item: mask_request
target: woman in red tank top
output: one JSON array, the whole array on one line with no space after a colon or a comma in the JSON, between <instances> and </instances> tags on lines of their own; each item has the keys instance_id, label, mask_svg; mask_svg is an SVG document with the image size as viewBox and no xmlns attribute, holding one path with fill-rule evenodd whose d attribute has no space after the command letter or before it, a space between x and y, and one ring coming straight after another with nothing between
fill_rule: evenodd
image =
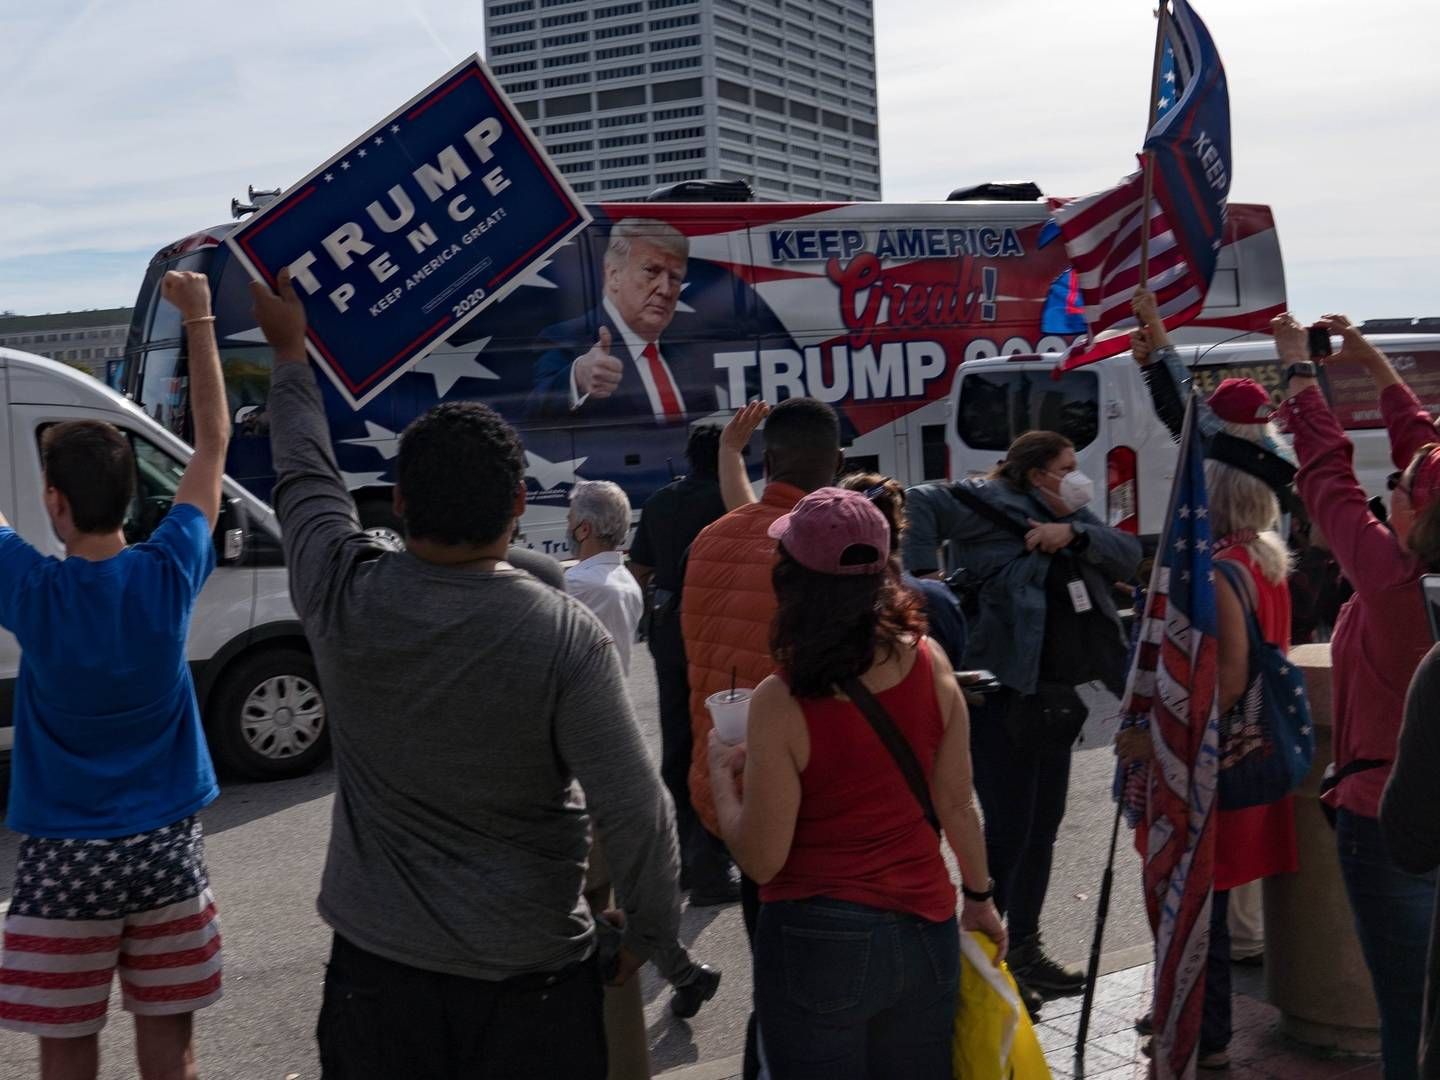
<instances>
[{"instance_id":1,"label":"woman in red tank top","mask_svg":"<svg viewBox=\"0 0 1440 1080\"><path fill-rule=\"evenodd\" d=\"M959 958L955 891L941 855L939 839L895 760L859 708L837 688L854 677L873 694L904 737L926 775L937 816L955 851L965 885L960 925L991 937L1005 956L1005 930L993 902L980 820L971 780L968 721L964 702L945 654L926 637L918 599L900 584L885 517L859 492L827 487L811 494L770 528L780 547L773 578L778 605L770 645L780 671L759 685L750 704L747 742L732 748L710 737L711 780L723 838L740 867L761 886L761 907L754 942L754 1000L764 1057L774 1080L833 1076L949 1080Z\"/></svg>"}]
</instances>

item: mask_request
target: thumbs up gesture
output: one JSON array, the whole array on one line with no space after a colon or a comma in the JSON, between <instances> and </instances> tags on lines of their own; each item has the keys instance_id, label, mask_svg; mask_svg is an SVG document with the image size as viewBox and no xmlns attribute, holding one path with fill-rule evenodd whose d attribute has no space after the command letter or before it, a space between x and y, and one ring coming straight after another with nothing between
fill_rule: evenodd
<instances>
[{"instance_id":1,"label":"thumbs up gesture","mask_svg":"<svg viewBox=\"0 0 1440 1080\"><path fill-rule=\"evenodd\" d=\"M622 362L611 354L612 335L608 328L602 327L595 343L588 352L577 358L574 367L575 382L580 395L603 399L612 395L620 383L624 371Z\"/></svg>"}]
</instances>

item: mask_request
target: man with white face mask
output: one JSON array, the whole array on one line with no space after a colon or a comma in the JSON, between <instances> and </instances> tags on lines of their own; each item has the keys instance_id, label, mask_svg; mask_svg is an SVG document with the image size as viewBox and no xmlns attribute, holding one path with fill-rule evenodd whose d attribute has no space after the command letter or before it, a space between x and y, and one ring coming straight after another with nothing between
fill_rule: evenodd
<instances>
[{"instance_id":1,"label":"man with white face mask","mask_svg":"<svg viewBox=\"0 0 1440 1080\"><path fill-rule=\"evenodd\" d=\"M948 570L961 570L972 609L964 665L993 671L1004 688L974 712L971 733L975 783L984 811L988 861L995 878L995 898L1010 927L1009 963L1033 1015L1045 999L1080 992L1084 975L1047 957L1039 939L1039 921L1049 880L1053 846L1065 809L1072 745L1087 712L1074 687L1098 682L1117 697L1123 689L1126 645L1113 596L1113 584L1133 577L1142 555L1138 538L1105 525L1086 507L1093 497L1093 482L1078 469L1074 445L1058 432L1034 431L1021 435L987 478L913 487L907 494L903 557L906 568L918 576L933 575L948 564L938 554L942 542L949 545Z\"/></svg>"}]
</instances>

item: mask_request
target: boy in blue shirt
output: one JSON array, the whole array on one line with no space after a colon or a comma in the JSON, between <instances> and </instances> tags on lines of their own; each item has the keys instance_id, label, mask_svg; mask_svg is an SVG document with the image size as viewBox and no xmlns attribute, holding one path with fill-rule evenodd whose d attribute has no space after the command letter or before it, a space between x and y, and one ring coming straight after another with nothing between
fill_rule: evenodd
<instances>
[{"instance_id":1,"label":"boy in blue shirt","mask_svg":"<svg viewBox=\"0 0 1440 1080\"><path fill-rule=\"evenodd\" d=\"M23 651L13 708L15 735L8 826L22 835L0 969L0 1027L38 1035L43 1080L94 1080L111 981L118 968L124 1007L135 1015L137 1058L141 1077L194 1077L192 1013L221 997L221 943L196 814L219 794L185 654L191 609L216 560L211 535L218 514L229 421L205 275L170 271L162 283L162 296L180 310L187 335L195 449L168 514L145 542L127 546L122 526L135 491L135 462L129 439L108 423L86 420L55 424L41 434L45 510L68 555L63 561L40 554L0 518L0 623L17 637Z\"/></svg>"}]
</instances>

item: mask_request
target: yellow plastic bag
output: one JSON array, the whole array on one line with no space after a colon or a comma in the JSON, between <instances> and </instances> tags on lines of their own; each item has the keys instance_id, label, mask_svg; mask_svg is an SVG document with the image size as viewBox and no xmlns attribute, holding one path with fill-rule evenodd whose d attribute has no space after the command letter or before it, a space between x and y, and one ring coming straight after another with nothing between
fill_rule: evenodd
<instances>
[{"instance_id":1,"label":"yellow plastic bag","mask_svg":"<svg viewBox=\"0 0 1440 1080\"><path fill-rule=\"evenodd\" d=\"M962 932L960 985L953 1041L953 1074L956 1080L1051 1080L1051 1074L1009 969L994 967L995 944L988 938L974 931Z\"/></svg>"}]
</instances>

